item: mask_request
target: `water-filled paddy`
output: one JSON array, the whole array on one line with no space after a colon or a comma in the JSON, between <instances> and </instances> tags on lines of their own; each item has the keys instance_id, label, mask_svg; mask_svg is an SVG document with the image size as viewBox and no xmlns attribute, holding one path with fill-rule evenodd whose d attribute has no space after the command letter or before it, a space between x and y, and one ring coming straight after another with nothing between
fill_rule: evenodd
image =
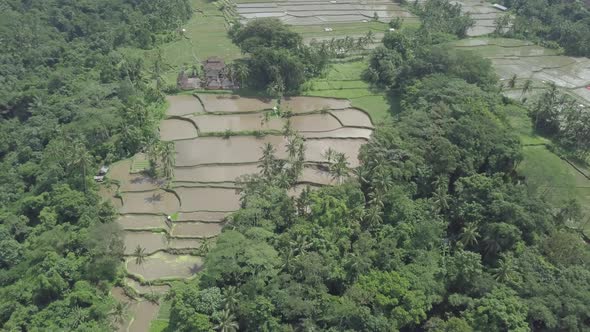
<instances>
[{"instance_id":1,"label":"water-filled paddy","mask_svg":"<svg viewBox=\"0 0 590 332\"><path fill-rule=\"evenodd\" d=\"M123 206L120 212L124 214L132 213L155 214L171 214L180 209L180 203L174 194L163 190L155 190L157 191L141 192L129 192L124 194L123 199Z\"/></svg>"},{"instance_id":2,"label":"water-filled paddy","mask_svg":"<svg viewBox=\"0 0 590 332\"><path fill-rule=\"evenodd\" d=\"M275 100L266 100L255 98L243 98L237 95L213 94L199 94L198 96L203 103L207 112L225 112L229 113L236 112L242 112L257 111L265 109L270 109L275 106Z\"/></svg>"},{"instance_id":3,"label":"water-filled paddy","mask_svg":"<svg viewBox=\"0 0 590 332\"><path fill-rule=\"evenodd\" d=\"M172 230L172 236L179 237L187 237L208 238L216 236L221 233L223 225L219 223L202 223L183 222L181 223L176 223Z\"/></svg>"},{"instance_id":4,"label":"water-filled paddy","mask_svg":"<svg viewBox=\"0 0 590 332\"><path fill-rule=\"evenodd\" d=\"M210 187L182 187L174 189L182 199L182 204L181 211L191 212L192 211L236 211L239 207L239 195L235 189L231 189Z\"/></svg>"},{"instance_id":5,"label":"water-filled paddy","mask_svg":"<svg viewBox=\"0 0 590 332\"><path fill-rule=\"evenodd\" d=\"M166 99L169 105L167 112L168 115L174 115L179 116L191 114L196 113L205 112L201 104L198 99L193 96L187 95L178 95L176 96L167 96Z\"/></svg>"},{"instance_id":6,"label":"water-filled paddy","mask_svg":"<svg viewBox=\"0 0 590 332\"><path fill-rule=\"evenodd\" d=\"M362 111L357 109L350 108L348 109L330 111L334 116L339 119L343 126L352 126L361 127L374 128L370 118L366 113Z\"/></svg>"},{"instance_id":7,"label":"water-filled paddy","mask_svg":"<svg viewBox=\"0 0 590 332\"><path fill-rule=\"evenodd\" d=\"M164 233L158 233L147 231L129 231L124 233L125 255L133 255L137 247L138 246L144 249L146 254L151 254L157 251L163 250L167 248L167 242L166 237Z\"/></svg>"},{"instance_id":8,"label":"water-filled paddy","mask_svg":"<svg viewBox=\"0 0 590 332\"><path fill-rule=\"evenodd\" d=\"M202 257L187 255L175 255L163 252L159 252L146 257L142 265L137 265L134 258L128 258L126 264L127 270L131 273L142 277L144 280L171 279L187 278L192 276L201 269L203 262Z\"/></svg>"},{"instance_id":9,"label":"water-filled paddy","mask_svg":"<svg viewBox=\"0 0 590 332\"><path fill-rule=\"evenodd\" d=\"M128 215L122 215L117 219L117 223L125 230L138 230L161 229L165 229L167 226L165 222L165 217L160 215L152 215L130 214Z\"/></svg>"},{"instance_id":10,"label":"water-filled paddy","mask_svg":"<svg viewBox=\"0 0 590 332\"><path fill-rule=\"evenodd\" d=\"M234 182L239 177L246 174L251 174L258 173L260 168L255 164L242 164L240 165L221 165L192 167L183 167L175 169L175 180L182 182L198 182L209 183L230 182Z\"/></svg>"},{"instance_id":11,"label":"water-filled paddy","mask_svg":"<svg viewBox=\"0 0 590 332\"><path fill-rule=\"evenodd\" d=\"M159 130L160 130L160 139L164 141L170 141L174 140L194 138L198 136L197 128L194 124L187 120L173 119L166 119L161 122Z\"/></svg>"}]
</instances>

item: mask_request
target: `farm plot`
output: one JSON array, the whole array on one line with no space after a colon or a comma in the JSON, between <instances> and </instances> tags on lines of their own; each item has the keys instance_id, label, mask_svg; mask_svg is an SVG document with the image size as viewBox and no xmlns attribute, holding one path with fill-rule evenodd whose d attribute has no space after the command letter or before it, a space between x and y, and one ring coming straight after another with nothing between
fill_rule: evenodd
<instances>
[{"instance_id":1,"label":"farm plot","mask_svg":"<svg viewBox=\"0 0 590 332\"><path fill-rule=\"evenodd\" d=\"M474 26L468 30L467 35L470 36L480 36L489 34L494 32L495 27L494 20L505 13L493 7L492 8L492 3L481 0L461 0L459 1L452 1L452 3L459 3L462 7L462 11L469 13L475 22Z\"/></svg>"},{"instance_id":2,"label":"farm plot","mask_svg":"<svg viewBox=\"0 0 590 332\"><path fill-rule=\"evenodd\" d=\"M341 1L296 0L294 1L278 1L270 3L266 2L252 3L237 3L236 8L242 22L246 22L252 19L266 17L275 17L287 24L295 26L305 26L314 25L318 26L342 23L367 23L372 20L385 23L389 22L392 18L399 17L407 19L414 19L416 17L398 4L387 1L367 1L361 0Z\"/></svg>"},{"instance_id":3,"label":"farm plot","mask_svg":"<svg viewBox=\"0 0 590 332\"><path fill-rule=\"evenodd\" d=\"M586 87L590 86L590 59L559 55L556 50L549 49L524 41L501 38L474 38L454 42L453 45L461 49L474 51L491 60L494 67L502 80L507 80L516 75L517 79L515 87L511 89L505 89L507 95L513 97L524 97L521 91L525 81L529 80L533 82L533 90L546 88L548 83L552 82L565 91L583 101L590 104L590 90Z\"/></svg>"}]
</instances>

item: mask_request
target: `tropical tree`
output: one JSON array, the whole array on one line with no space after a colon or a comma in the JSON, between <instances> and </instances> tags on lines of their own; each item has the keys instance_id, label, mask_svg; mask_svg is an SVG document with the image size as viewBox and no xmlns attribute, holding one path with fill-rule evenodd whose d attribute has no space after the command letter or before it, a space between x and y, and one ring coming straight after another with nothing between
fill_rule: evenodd
<instances>
[{"instance_id":1,"label":"tropical tree","mask_svg":"<svg viewBox=\"0 0 590 332\"><path fill-rule=\"evenodd\" d=\"M144 265L146 261L147 257L146 249L142 247L138 244L135 249L133 253L134 261L135 259L135 264L141 267L144 271L145 273ZM148 284L150 288L150 290L153 296L153 287L152 289L151 284L148 280Z\"/></svg>"},{"instance_id":2,"label":"tropical tree","mask_svg":"<svg viewBox=\"0 0 590 332\"><path fill-rule=\"evenodd\" d=\"M223 296L223 301L225 309L231 312L235 312L239 304L239 297L243 294L241 294L236 286L230 285L224 289Z\"/></svg>"},{"instance_id":3,"label":"tropical tree","mask_svg":"<svg viewBox=\"0 0 590 332\"><path fill-rule=\"evenodd\" d=\"M524 82L522 90L521 95L522 96L529 92L532 88L532 80L528 79Z\"/></svg>"},{"instance_id":4,"label":"tropical tree","mask_svg":"<svg viewBox=\"0 0 590 332\"><path fill-rule=\"evenodd\" d=\"M507 255L503 255L503 257L499 260L496 268L492 269L493 275L495 280L499 282L506 282L513 281L516 276L514 264L512 257Z\"/></svg>"},{"instance_id":5,"label":"tropical tree","mask_svg":"<svg viewBox=\"0 0 590 332\"><path fill-rule=\"evenodd\" d=\"M465 247L471 246L476 244L478 243L478 239L480 235L478 231L478 225L475 223L469 223L464 227L462 232L459 237L459 243L460 243Z\"/></svg>"},{"instance_id":6,"label":"tropical tree","mask_svg":"<svg viewBox=\"0 0 590 332\"><path fill-rule=\"evenodd\" d=\"M173 172L175 164L175 155L176 155L174 142L164 142L160 150L160 159L162 160L162 164L164 175L167 179L172 179L173 175Z\"/></svg>"},{"instance_id":7,"label":"tropical tree","mask_svg":"<svg viewBox=\"0 0 590 332\"><path fill-rule=\"evenodd\" d=\"M329 169L333 179L336 179L340 184L344 178L349 174L348 161L346 155L343 153L336 153L334 160L334 162L330 165Z\"/></svg>"},{"instance_id":8,"label":"tropical tree","mask_svg":"<svg viewBox=\"0 0 590 332\"><path fill-rule=\"evenodd\" d=\"M516 84L517 78L517 74L513 74L513 76L509 79L508 83L508 87L510 88L514 88Z\"/></svg>"},{"instance_id":9,"label":"tropical tree","mask_svg":"<svg viewBox=\"0 0 590 332\"><path fill-rule=\"evenodd\" d=\"M236 323L236 318L234 314L232 314L229 310L225 309L226 310L222 310L220 314L217 318L217 325L214 327L217 331L222 332L234 332L238 330L239 326L237 322Z\"/></svg>"},{"instance_id":10,"label":"tropical tree","mask_svg":"<svg viewBox=\"0 0 590 332\"><path fill-rule=\"evenodd\" d=\"M260 163L259 168L261 168L261 174L266 177L269 177L273 175L276 162L275 155L275 149L273 145L268 141L262 148L262 155L259 161Z\"/></svg>"},{"instance_id":11,"label":"tropical tree","mask_svg":"<svg viewBox=\"0 0 590 332\"><path fill-rule=\"evenodd\" d=\"M74 158L72 162L72 166L79 169L81 173L82 177L82 181L84 192L87 192L87 169L91 166L92 162L92 158L90 154L83 143L79 141L74 143L73 152Z\"/></svg>"}]
</instances>

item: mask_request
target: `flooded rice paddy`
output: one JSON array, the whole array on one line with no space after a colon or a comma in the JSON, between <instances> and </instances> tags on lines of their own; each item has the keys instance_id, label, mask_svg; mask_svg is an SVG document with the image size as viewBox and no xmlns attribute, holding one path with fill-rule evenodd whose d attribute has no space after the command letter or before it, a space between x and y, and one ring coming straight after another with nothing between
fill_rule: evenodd
<instances>
[{"instance_id":1,"label":"flooded rice paddy","mask_svg":"<svg viewBox=\"0 0 590 332\"><path fill-rule=\"evenodd\" d=\"M375 12L379 21L387 23L393 18L400 17L407 19L413 19L416 17L396 3L388 1L368 1L362 0L338 1L298 0L296 1L282 1L251 3L237 3L236 9L243 23L253 19L267 17L275 17L287 24L299 26L312 25L321 25L339 23L354 23L367 22L374 19Z\"/></svg>"},{"instance_id":2,"label":"flooded rice paddy","mask_svg":"<svg viewBox=\"0 0 590 332\"><path fill-rule=\"evenodd\" d=\"M461 49L474 51L489 59L492 63L501 80L506 81L516 75L517 81L514 89L505 88L505 94L511 97L518 98L526 97L521 92L526 80L533 80L533 90L545 89L552 82L585 103L590 103L590 91L586 87L590 86L590 59L586 58L559 55L557 51L539 46L526 41L502 38L472 38L458 41L452 44Z\"/></svg>"},{"instance_id":3,"label":"flooded rice paddy","mask_svg":"<svg viewBox=\"0 0 590 332\"><path fill-rule=\"evenodd\" d=\"M124 231L126 269L130 276L126 283L142 295L150 291L144 281L160 281L189 278L199 271L203 263L197 249L208 239L214 238L221 232L226 218L240 207L237 179L245 175L259 172L258 162L265 144L270 143L276 148L276 158L287 158L286 141L282 133L287 123L305 139L305 166L296 186L289 193L295 195L308 185L315 187L334 184L336 180L327 171L326 150L331 149L345 154L351 167L358 166L358 149L372 136L373 124L365 112L351 107L349 100L312 97L292 97L278 101L218 94L200 94L196 96L185 95L168 97L168 118L161 123L160 130L161 139L174 142L176 154L174 177L171 182L154 180L141 173L131 174L131 160L126 160L113 165L108 175L117 185L102 191L105 197L121 196L119 207L120 216L117 221ZM137 264L134 253L139 245L147 256L142 264ZM167 291L167 286L158 286L158 293ZM271 111L276 106L285 113ZM234 135L223 135L230 130Z\"/></svg>"}]
</instances>

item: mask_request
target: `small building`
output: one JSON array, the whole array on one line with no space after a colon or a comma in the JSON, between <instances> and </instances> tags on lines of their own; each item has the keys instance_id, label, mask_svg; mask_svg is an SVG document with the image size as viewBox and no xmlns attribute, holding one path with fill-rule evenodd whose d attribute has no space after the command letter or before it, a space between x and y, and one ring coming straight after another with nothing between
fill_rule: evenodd
<instances>
[{"instance_id":1,"label":"small building","mask_svg":"<svg viewBox=\"0 0 590 332\"><path fill-rule=\"evenodd\" d=\"M187 74L183 69L179 74L177 78L177 87L182 90L192 90L201 88L201 81L196 75L196 73L191 74Z\"/></svg>"},{"instance_id":2,"label":"small building","mask_svg":"<svg viewBox=\"0 0 590 332\"><path fill-rule=\"evenodd\" d=\"M104 165L102 166L101 166L98 172L98 175L102 175L105 176L109 169L109 167Z\"/></svg>"},{"instance_id":3,"label":"small building","mask_svg":"<svg viewBox=\"0 0 590 332\"><path fill-rule=\"evenodd\" d=\"M203 84L206 89L214 89L229 90L233 89L238 88L237 84L235 83L230 75L230 71L225 64L224 60L218 57L211 57L203 62L204 80Z\"/></svg>"},{"instance_id":4,"label":"small building","mask_svg":"<svg viewBox=\"0 0 590 332\"><path fill-rule=\"evenodd\" d=\"M491 6L502 11L507 11L508 9L508 8L502 5L498 4L494 4Z\"/></svg>"}]
</instances>

